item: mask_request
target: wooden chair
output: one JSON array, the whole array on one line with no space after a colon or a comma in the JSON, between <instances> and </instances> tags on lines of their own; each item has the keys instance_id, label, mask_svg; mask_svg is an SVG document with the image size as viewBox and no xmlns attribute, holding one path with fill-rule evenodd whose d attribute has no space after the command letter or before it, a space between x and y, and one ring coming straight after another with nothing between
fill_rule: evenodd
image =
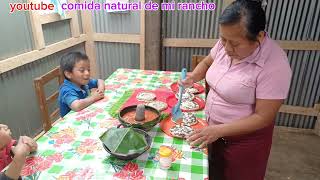
<instances>
[{"instance_id":1,"label":"wooden chair","mask_svg":"<svg viewBox=\"0 0 320 180\"><path fill-rule=\"evenodd\" d=\"M49 107L48 109L49 104L57 101L59 93L59 90L56 91L48 97L46 97L44 89L44 86L49 82L54 79L58 80L59 87L63 82L64 78L60 71L59 67L57 67L55 68L49 72L39 77L34 79L34 86L40 109L41 117L43 125L44 132L47 132L52 126L52 122L54 118L58 119L60 110L57 108L51 113L49 113Z\"/></svg>"},{"instance_id":2,"label":"wooden chair","mask_svg":"<svg viewBox=\"0 0 320 180\"><path fill-rule=\"evenodd\" d=\"M196 67L206 56L200 55L192 55L191 67L191 71L193 71ZM206 96L207 96L210 89L210 88L207 82L205 80L205 90Z\"/></svg>"}]
</instances>

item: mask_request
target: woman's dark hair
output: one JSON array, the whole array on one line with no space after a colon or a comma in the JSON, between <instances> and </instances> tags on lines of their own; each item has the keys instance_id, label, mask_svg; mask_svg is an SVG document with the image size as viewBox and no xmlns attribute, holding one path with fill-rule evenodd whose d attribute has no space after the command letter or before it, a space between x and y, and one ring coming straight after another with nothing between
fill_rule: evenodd
<instances>
[{"instance_id":1,"label":"woman's dark hair","mask_svg":"<svg viewBox=\"0 0 320 180\"><path fill-rule=\"evenodd\" d=\"M219 19L219 24L226 25L233 25L242 22L244 23L246 30L246 36L249 40L253 41L257 41L257 35L258 35L260 31L264 31L265 30L266 22L266 17L265 12L262 7L262 0L236 0L226 7Z\"/></svg>"},{"instance_id":2,"label":"woman's dark hair","mask_svg":"<svg viewBox=\"0 0 320 180\"><path fill-rule=\"evenodd\" d=\"M76 63L80 61L89 61L88 56L85 54L81 52L69 52L61 57L60 66L61 73L63 74L66 79L68 79L64 74L65 71L69 72L73 72L72 71Z\"/></svg>"}]
</instances>

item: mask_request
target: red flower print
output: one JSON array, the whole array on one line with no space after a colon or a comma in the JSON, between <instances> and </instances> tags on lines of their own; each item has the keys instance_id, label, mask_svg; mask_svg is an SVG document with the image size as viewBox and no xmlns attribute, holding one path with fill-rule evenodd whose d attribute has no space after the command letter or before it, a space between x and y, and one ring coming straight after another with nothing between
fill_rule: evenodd
<instances>
[{"instance_id":1,"label":"red flower print","mask_svg":"<svg viewBox=\"0 0 320 180\"><path fill-rule=\"evenodd\" d=\"M113 175L113 179L118 180L118 179L123 180L127 179L128 173L124 171L119 171L121 172L118 172Z\"/></svg>"},{"instance_id":2,"label":"red flower print","mask_svg":"<svg viewBox=\"0 0 320 180\"><path fill-rule=\"evenodd\" d=\"M37 165L37 171L43 171L51 167L52 163L53 162L49 160L45 160L41 162Z\"/></svg>"},{"instance_id":3,"label":"red flower print","mask_svg":"<svg viewBox=\"0 0 320 180\"><path fill-rule=\"evenodd\" d=\"M29 176L35 173L36 173L36 169L31 166L26 166L22 169L21 173L21 176Z\"/></svg>"},{"instance_id":4,"label":"red flower print","mask_svg":"<svg viewBox=\"0 0 320 180\"><path fill-rule=\"evenodd\" d=\"M138 171L131 172L130 175L130 180L144 180L145 178L144 174L143 176L143 171L141 170L136 170Z\"/></svg>"},{"instance_id":5,"label":"red flower print","mask_svg":"<svg viewBox=\"0 0 320 180\"><path fill-rule=\"evenodd\" d=\"M123 168L124 172L125 171L133 172L139 169L138 165L134 163L130 162L128 162Z\"/></svg>"},{"instance_id":6,"label":"red flower print","mask_svg":"<svg viewBox=\"0 0 320 180\"><path fill-rule=\"evenodd\" d=\"M58 153L56 154L55 154L51 156L47 157L47 160L52 161L53 163L53 161L57 162L61 162L63 158L62 154Z\"/></svg>"},{"instance_id":7,"label":"red flower print","mask_svg":"<svg viewBox=\"0 0 320 180\"><path fill-rule=\"evenodd\" d=\"M134 163L130 162L123 167L121 171L114 174L113 177L114 179L118 179L141 180L145 180L145 176L143 175L143 171L139 169L138 165Z\"/></svg>"},{"instance_id":8,"label":"red flower print","mask_svg":"<svg viewBox=\"0 0 320 180\"><path fill-rule=\"evenodd\" d=\"M143 74L147 75L151 75L155 74L155 71L145 70L144 72L143 70Z\"/></svg>"}]
</instances>

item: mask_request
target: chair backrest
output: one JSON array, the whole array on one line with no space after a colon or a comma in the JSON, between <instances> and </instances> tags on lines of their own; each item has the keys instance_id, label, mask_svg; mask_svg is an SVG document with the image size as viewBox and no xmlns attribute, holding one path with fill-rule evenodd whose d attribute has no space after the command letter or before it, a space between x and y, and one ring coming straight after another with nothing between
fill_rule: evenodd
<instances>
[{"instance_id":1,"label":"chair backrest","mask_svg":"<svg viewBox=\"0 0 320 180\"><path fill-rule=\"evenodd\" d=\"M52 113L49 113L49 104L50 104L57 101L59 93L59 89L52 94L47 97L46 97L44 89L44 86L49 82L54 79L55 79L59 80L57 82L60 86L63 82L64 78L60 71L59 67L55 68L49 72L39 77L34 79L34 84L36 95L37 96L40 109L41 116L43 124L43 128L45 132L49 130L52 126L52 122L56 117L58 120L59 114L59 107L55 109Z\"/></svg>"},{"instance_id":2,"label":"chair backrest","mask_svg":"<svg viewBox=\"0 0 320 180\"><path fill-rule=\"evenodd\" d=\"M192 55L191 68L192 72L196 67L196 66L207 56L199 55ZM205 80L205 85L206 95L207 95L210 89L209 86Z\"/></svg>"},{"instance_id":3,"label":"chair backrest","mask_svg":"<svg viewBox=\"0 0 320 180\"><path fill-rule=\"evenodd\" d=\"M192 72L195 68L206 56L200 55L199 55L192 55L191 68Z\"/></svg>"}]
</instances>

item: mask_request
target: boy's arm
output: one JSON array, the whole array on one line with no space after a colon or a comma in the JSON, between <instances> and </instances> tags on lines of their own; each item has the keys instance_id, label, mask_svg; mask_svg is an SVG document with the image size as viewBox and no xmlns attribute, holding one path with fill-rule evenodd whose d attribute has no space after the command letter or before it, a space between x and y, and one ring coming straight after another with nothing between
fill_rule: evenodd
<instances>
[{"instance_id":1,"label":"boy's arm","mask_svg":"<svg viewBox=\"0 0 320 180\"><path fill-rule=\"evenodd\" d=\"M98 90L103 93L104 93L105 89L105 84L103 80L102 79L98 79L97 86Z\"/></svg>"},{"instance_id":2,"label":"boy's arm","mask_svg":"<svg viewBox=\"0 0 320 180\"><path fill-rule=\"evenodd\" d=\"M70 108L75 111L79 111L87 107L92 104L96 101L102 98L100 98L100 97L95 94L97 93L92 93L92 95L84 99L79 99L75 100L71 103Z\"/></svg>"}]
</instances>

